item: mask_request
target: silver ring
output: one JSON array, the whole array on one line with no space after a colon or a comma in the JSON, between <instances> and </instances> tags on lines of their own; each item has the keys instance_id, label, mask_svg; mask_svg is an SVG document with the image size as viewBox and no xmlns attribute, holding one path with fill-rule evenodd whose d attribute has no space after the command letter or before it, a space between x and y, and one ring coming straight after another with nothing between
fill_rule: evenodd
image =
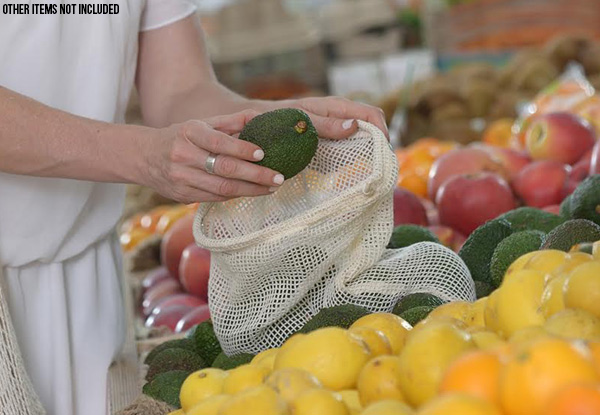
<instances>
[{"instance_id":1,"label":"silver ring","mask_svg":"<svg viewBox=\"0 0 600 415\"><path fill-rule=\"evenodd\" d=\"M215 169L216 160L218 155L210 152L206 159L205 164L205 169L207 173L211 174L215 174L214 167Z\"/></svg>"}]
</instances>

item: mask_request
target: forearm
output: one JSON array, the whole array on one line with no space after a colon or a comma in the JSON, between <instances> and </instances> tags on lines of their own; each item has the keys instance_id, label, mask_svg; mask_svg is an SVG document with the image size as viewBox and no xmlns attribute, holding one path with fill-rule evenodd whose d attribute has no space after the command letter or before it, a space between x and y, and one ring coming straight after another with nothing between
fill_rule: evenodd
<instances>
[{"instance_id":1,"label":"forearm","mask_svg":"<svg viewBox=\"0 0 600 415\"><path fill-rule=\"evenodd\" d=\"M144 127L117 125L91 120L54 109L0 86L0 171L8 173L46 177L52 177L111 182L136 182L138 177L143 177L141 145L148 129Z\"/></svg>"}]
</instances>

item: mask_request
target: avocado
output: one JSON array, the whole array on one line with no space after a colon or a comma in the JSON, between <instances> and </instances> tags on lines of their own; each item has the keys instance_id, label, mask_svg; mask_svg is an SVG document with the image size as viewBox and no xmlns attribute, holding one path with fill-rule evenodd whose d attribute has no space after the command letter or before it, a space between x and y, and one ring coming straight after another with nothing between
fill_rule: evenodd
<instances>
[{"instance_id":1,"label":"avocado","mask_svg":"<svg viewBox=\"0 0 600 415\"><path fill-rule=\"evenodd\" d=\"M317 132L308 115L299 109L285 108L264 113L255 117L245 125L240 134L239 139L251 142L261 147L264 152L264 158L255 163L281 173L287 180L300 172L310 163L316 152L318 144L318 137Z\"/></svg>"},{"instance_id":2,"label":"avocado","mask_svg":"<svg viewBox=\"0 0 600 415\"><path fill-rule=\"evenodd\" d=\"M581 243L573 246L570 251L571 252L577 252L586 253L590 255L593 255L594 248L594 244L589 242L584 242L586 243Z\"/></svg>"},{"instance_id":3,"label":"avocado","mask_svg":"<svg viewBox=\"0 0 600 415\"><path fill-rule=\"evenodd\" d=\"M572 219L571 202L572 198L572 194L568 196L561 202L559 212L560 216L564 218L565 220Z\"/></svg>"},{"instance_id":4,"label":"avocado","mask_svg":"<svg viewBox=\"0 0 600 415\"><path fill-rule=\"evenodd\" d=\"M321 309L318 313L309 320L302 328L297 331L300 333L307 333L323 327L335 326L347 329L358 319L370 313L367 309L353 304L343 304L345 305L334 306Z\"/></svg>"},{"instance_id":5,"label":"avocado","mask_svg":"<svg viewBox=\"0 0 600 415\"><path fill-rule=\"evenodd\" d=\"M211 367L227 370L233 369L244 364L250 363L254 356L254 355L247 353L243 353L235 355L229 356L222 351L215 359Z\"/></svg>"},{"instance_id":6,"label":"avocado","mask_svg":"<svg viewBox=\"0 0 600 415\"><path fill-rule=\"evenodd\" d=\"M419 306L411 308L399 314L399 316L405 320L413 326L414 326L419 322L427 317L431 311L432 311L438 306L430 305L423 306Z\"/></svg>"},{"instance_id":7,"label":"avocado","mask_svg":"<svg viewBox=\"0 0 600 415\"><path fill-rule=\"evenodd\" d=\"M484 282L480 281L474 281L475 287L476 298L479 299L489 295L490 294L494 291L494 287L489 283Z\"/></svg>"},{"instance_id":8,"label":"avocado","mask_svg":"<svg viewBox=\"0 0 600 415\"><path fill-rule=\"evenodd\" d=\"M491 280L493 287L496 288L500 286L507 270L512 263L521 256L527 253L534 251L539 250L545 238L546 234L540 231L534 230L528 230L517 232L507 237L499 243L493 253L490 266Z\"/></svg>"},{"instance_id":9,"label":"avocado","mask_svg":"<svg viewBox=\"0 0 600 415\"><path fill-rule=\"evenodd\" d=\"M507 220L498 218L485 223L473 231L466 240L459 252L459 256L464 261L470 272L473 280L484 282L491 285L490 263L495 249L500 242L511 234L512 230L510 223Z\"/></svg>"},{"instance_id":10,"label":"avocado","mask_svg":"<svg viewBox=\"0 0 600 415\"><path fill-rule=\"evenodd\" d=\"M513 232L518 232L528 230L537 230L545 233L549 232L557 226L563 223L566 220L561 216L532 207L521 207L505 213L499 216L498 219L503 219L510 223Z\"/></svg>"},{"instance_id":11,"label":"avocado","mask_svg":"<svg viewBox=\"0 0 600 415\"><path fill-rule=\"evenodd\" d=\"M174 348L169 348L157 354L152 361L148 369L146 376L146 381L152 381L157 375L168 371L179 370L190 372L202 369L206 366L204 360L197 354L186 349Z\"/></svg>"},{"instance_id":12,"label":"avocado","mask_svg":"<svg viewBox=\"0 0 600 415\"><path fill-rule=\"evenodd\" d=\"M416 307L427 306L433 306L435 307L443 304L444 300L434 295L429 293L422 292L420 293L415 293L409 294L400 299L396 304L392 312L394 314L401 316L401 314L408 310Z\"/></svg>"},{"instance_id":13,"label":"avocado","mask_svg":"<svg viewBox=\"0 0 600 415\"><path fill-rule=\"evenodd\" d=\"M155 357L164 350L172 348L176 348L185 349L197 353L198 349L193 341L189 339L177 339L173 340L170 340L160 344L150 351L144 360L144 364L150 365Z\"/></svg>"},{"instance_id":14,"label":"avocado","mask_svg":"<svg viewBox=\"0 0 600 415\"><path fill-rule=\"evenodd\" d=\"M222 351L219 341L215 334L213 325L211 321L207 320L190 329L185 336L192 340L198 353L203 359L207 365L211 365L214 360Z\"/></svg>"},{"instance_id":15,"label":"avocado","mask_svg":"<svg viewBox=\"0 0 600 415\"><path fill-rule=\"evenodd\" d=\"M587 242L594 242L600 240L600 225L586 219L572 219L559 226L549 233L541 249L555 249L569 252L573 246Z\"/></svg>"},{"instance_id":16,"label":"avocado","mask_svg":"<svg viewBox=\"0 0 600 415\"><path fill-rule=\"evenodd\" d=\"M586 219L600 225L600 174L589 176L580 183L572 194L570 206L571 210L571 217L574 219Z\"/></svg>"},{"instance_id":17,"label":"avocado","mask_svg":"<svg viewBox=\"0 0 600 415\"><path fill-rule=\"evenodd\" d=\"M426 228L421 226L409 224L403 224L405 225L400 225L394 228L387 248L390 249L394 249L403 248L419 242L433 242L440 243L440 242L433 232Z\"/></svg>"},{"instance_id":18,"label":"avocado","mask_svg":"<svg viewBox=\"0 0 600 415\"><path fill-rule=\"evenodd\" d=\"M144 384L142 391L145 395L149 396L155 399L166 403L175 408L180 408L181 406L179 397L182 384L191 373L183 370L174 370L158 374L151 382Z\"/></svg>"}]
</instances>

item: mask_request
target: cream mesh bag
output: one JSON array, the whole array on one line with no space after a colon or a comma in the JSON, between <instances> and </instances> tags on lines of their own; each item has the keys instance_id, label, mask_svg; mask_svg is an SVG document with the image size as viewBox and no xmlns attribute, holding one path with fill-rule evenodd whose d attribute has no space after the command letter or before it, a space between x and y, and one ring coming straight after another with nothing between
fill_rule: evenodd
<instances>
[{"instance_id":1,"label":"cream mesh bag","mask_svg":"<svg viewBox=\"0 0 600 415\"><path fill-rule=\"evenodd\" d=\"M240 198L221 203L201 204L194 221L194 234L197 244L211 251L211 274L209 286L210 310L216 333L227 355L243 352L255 353L270 347L277 347L323 307L351 303L362 306L372 311L390 311L399 298L414 292L431 292L447 300L475 300L474 283L466 266L455 253L439 244L422 243L398 250L386 250L393 227L393 192L397 178L397 161L380 129L359 121L359 131L348 140L320 140L317 152L310 165L302 172L284 183L278 191L270 195L252 198Z\"/></svg>"},{"instance_id":2,"label":"cream mesh bag","mask_svg":"<svg viewBox=\"0 0 600 415\"><path fill-rule=\"evenodd\" d=\"M7 303L3 291L2 267L0 265L0 415L43 415L45 412L40 403L27 374L20 353L19 348L10 316Z\"/></svg>"}]
</instances>

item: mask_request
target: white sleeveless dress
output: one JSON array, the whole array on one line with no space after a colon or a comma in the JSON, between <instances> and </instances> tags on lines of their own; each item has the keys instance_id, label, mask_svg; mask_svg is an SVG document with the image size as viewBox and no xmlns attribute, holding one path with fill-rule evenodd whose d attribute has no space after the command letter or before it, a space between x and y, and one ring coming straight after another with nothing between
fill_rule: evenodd
<instances>
[{"instance_id":1,"label":"white sleeveless dress","mask_svg":"<svg viewBox=\"0 0 600 415\"><path fill-rule=\"evenodd\" d=\"M0 173L0 275L4 274L4 286L7 291L9 307L27 370L48 415L104 415L108 414L107 395L107 368L122 346L125 326L120 279L121 270L120 253L114 230L123 208L125 185L71 180L30 177ZM110 122L122 123L135 74L139 31L157 29L186 17L195 11L193 4L185 0L103 0L92 3L119 3L118 15L0 15L0 85L59 109L90 118ZM72 0L68 3L90 3L86 1ZM33 3L29 0L17 0L16 3ZM16 1L0 0L0 5ZM60 0L45 2L60 4Z\"/></svg>"}]
</instances>

